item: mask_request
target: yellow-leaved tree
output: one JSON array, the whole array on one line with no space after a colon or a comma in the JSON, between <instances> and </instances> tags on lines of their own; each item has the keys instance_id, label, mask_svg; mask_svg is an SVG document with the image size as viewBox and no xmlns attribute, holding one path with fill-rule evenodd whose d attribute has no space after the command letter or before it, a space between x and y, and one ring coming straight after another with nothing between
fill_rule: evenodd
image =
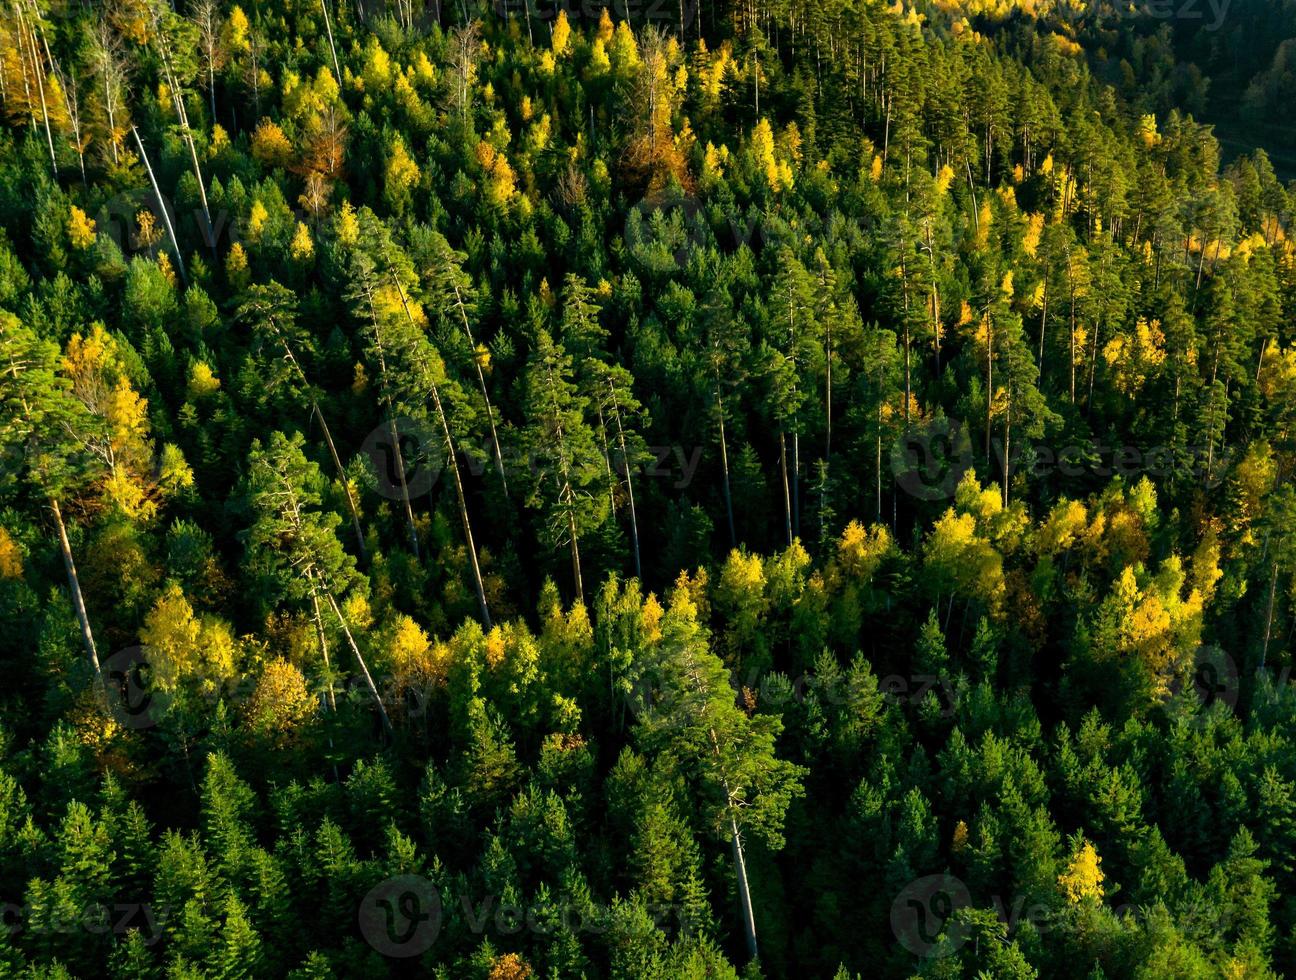
<instances>
[{"instance_id":1,"label":"yellow-leaved tree","mask_svg":"<svg viewBox=\"0 0 1296 980\"><path fill-rule=\"evenodd\" d=\"M318 701L311 693L304 675L296 666L284 659L276 658L266 663L249 700L243 717L245 726L250 730L281 744L289 740L316 712Z\"/></svg>"},{"instance_id":2,"label":"yellow-leaved tree","mask_svg":"<svg viewBox=\"0 0 1296 980\"><path fill-rule=\"evenodd\" d=\"M86 437L85 448L105 465L105 475L102 485L103 502L134 519L149 519L156 513L159 496L192 483L192 476L177 449L168 446L171 468L164 480L155 475L155 449L147 413L148 404L131 385L116 339L96 322L87 335L76 334L69 340L62 363L63 372L70 380L73 393L101 424Z\"/></svg>"},{"instance_id":3,"label":"yellow-leaved tree","mask_svg":"<svg viewBox=\"0 0 1296 980\"><path fill-rule=\"evenodd\" d=\"M1101 868L1101 859L1091 841L1083 840L1074 849L1066 870L1058 876L1058 884L1070 904L1077 905L1083 903L1100 903L1104 896L1103 884L1105 876Z\"/></svg>"},{"instance_id":4,"label":"yellow-leaved tree","mask_svg":"<svg viewBox=\"0 0 1296 980\"><path fill-rule=\"evenodd\" d=\"M237 643L228 623L212 615L196 615L191 604L177 585L172 584L157 600L145 619L140 635L152 673L152 684L162 691L171 692L187 681L196 681L203 690L214 690L236 675Z\"/></svg>"}]
</instances>

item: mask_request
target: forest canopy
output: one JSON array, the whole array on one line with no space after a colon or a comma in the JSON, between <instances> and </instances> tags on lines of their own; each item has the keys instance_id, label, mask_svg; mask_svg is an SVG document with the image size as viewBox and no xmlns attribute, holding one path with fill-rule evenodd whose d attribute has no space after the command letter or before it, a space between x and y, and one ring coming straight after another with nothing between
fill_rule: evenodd
<instances>
[{"instance_id":1,"label":"forest canopy","mask_svg":"<svg viewBox=\"0 0 1296 980\"><path fill-rule=\"evenodd\" d=\"M92 6L17 0L0 11L0 845L0 977L201 979L419 976L450 978L1275 977L1296 971L1296 297L1289 111L1296 27L1290 1L1159 12L1146 6L855 0L591 4L115 0Z\"/></svg>"}]
</instances>

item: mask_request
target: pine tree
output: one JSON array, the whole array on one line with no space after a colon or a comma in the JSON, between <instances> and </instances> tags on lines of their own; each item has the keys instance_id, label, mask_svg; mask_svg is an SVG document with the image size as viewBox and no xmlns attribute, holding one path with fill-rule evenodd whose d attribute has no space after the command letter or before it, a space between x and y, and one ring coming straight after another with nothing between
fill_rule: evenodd
<instances>
[{"instance_id":1,"label":"pine tree","mask_svg":"<svg viewBox=\"0 0 1296 980\"><path fill-rule=\"evenodd\" d=\"M47 503L54 520L65 570L87 657L98 684L103 684L99 658L67 532L60 501L79 494L104 471L101 461L80 448L90 438L101 436L104 425L72 394L70 381L57 373L58 348L40 338L11 314L0 312L0 376L5 380L0 392L0 443L6 452L23 454L28 480Z\"/></svg>"},{"instance_id":2,"label":"pine tree","mask_svg":"<svg viewBox=\"0 0 1296 980\"><path fill-rule=\"evenodd\" d=\"M602 523L606 513L604 494L591 492L603 475L596 438L585 417L587 399L580 394L573 380L571 358L561 344L555 342L547 330L539 329L523 380L522 403L527 425L523 436L534 460L544 463L533 473L528 504L543 510L545 537L551 547L569 546L576 601L584 602L584 594L579 544L581 535Z\"/></svg>"},{"instance_id":3,"label":"pine tree","mask_svg":"<svg viewBox=\"0 0 1296 980\"><path fill-rule=\"evenodd\" d=\"M783 845L782 823L790 802L802 793L801 780L806 770L776 757L773 745L783 725L777 716L765 714L748 715L736 705L723 662L711 651L695 605L683 589L677 589L662 625L662 640L651 655L655 702L642 715L636 736L646 750L672 758L693 786L712 829L731 841L746 946L752 960L758 957L756 931L743 845L743 832L755 834L775 851Z\"/></svg>"},{"instance_id":4,"label":"pine tree","mask_svg":"<svg viewBox=\"0 0 1296 980\"><path fill-rule=\"evenodd\" d=\"M365 544L351 482L346 474L330 429L319 405L319 390L308 381L301 358L309 358L315 353L311 336L297 322L295 296L288 290L273 281L266 285L252 285L245 295L236 313L237 319L248 324L253 332L254 354L269 361L261 378L268 393L284 388L294 397L305 399L319 424L344 493L361 559L366 559Z\"/></svg>"},{"instance_id":5,"label":"pine tree","mask_svg":"<svg viewBox=\"0 0 1296 980\"><path fill-rule=\"evenodd\" d=\"M343 551L334 530L340 519L334 514L312 509L320 504L318 467L307 461L302 451L303 439L299 432L289 438L276 431L265 448L255 440L249 460L247 496L254 520L248 532L248 548L274 578L274 589L291 600L309 599L321 649L331 702L333 698L332 672L328 657L320 602L330 608L349 646L388 733L392 728L383 702L338 601L360 583L353 558Z\"/></svg>"}]
</instances>

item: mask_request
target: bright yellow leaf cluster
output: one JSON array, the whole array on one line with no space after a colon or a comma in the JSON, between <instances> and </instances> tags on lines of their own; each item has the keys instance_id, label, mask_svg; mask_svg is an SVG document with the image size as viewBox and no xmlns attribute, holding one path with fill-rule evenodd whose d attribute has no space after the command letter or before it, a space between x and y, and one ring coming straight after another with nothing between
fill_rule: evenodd
<instances>
[{"instance_id":1,"label":"bright yellow leaf cluster","mask_svg":"<svg viewBox=\"0 0 1296 980\"><path fill-rule=\"evenodd\" d=\"M1093 901L1100 902L1104 896L1103 885L1105 876L1101 868L1101 859L1091 842L1085 841L1069 862L1067 870L1058 876L1058 883L1069 902L1074 905L1082 902Z\"/></svg>"},{"instance_id":2,"label":"bright yellow leaf cluster","mask_svg":"<svg viewBox=\"0 0 1296 980\"><path fill-rule=\"evenodd\" d=\"M253 731L282 740L297 730L309 720L316 711L317 702L310 692L306 679L300 670L287 660L276 658L265 665L249 700L244 717L246 726Z\"/></svg>"},{"instance_id":3,"label":"bright yellow leaf cluster","mask_svg":"<svg viewBox=\"0 0 1296 980\"><path fill-rule=\"evenodd\" d=\"M140 635L152 673L152 682L160 691L173 691L186 681L195 680L208 690L215 688L234 676L237 647L230 625L214 616L198 616L178 586L171 585L157 600L145 619Z\"/></svg>"},{"instance_id":4,"label":"bright yellow leaf cluster","mask_svg":"<svg viewBox=\"0 0 1296 980\"><path fill-rule=\"evenodd\" d=\"M70 214L67 228L70 242L77 249L84 250L90 247L95 241L95 230L96 226L94 220L89 218L85 212L74 204L70 210Z\"/></svg>"},{"instance_id":5,"label":"bright yellow leaf cluster","mask_svg":"<svg viewBox=\"0 0 1296 980\"><path fill-rule=\"evenodd\" d=\"M11 580L22 578L23 573L22 554L16 542L5 528L0 527L0 579Z\"/></svg>"}]
</instances>

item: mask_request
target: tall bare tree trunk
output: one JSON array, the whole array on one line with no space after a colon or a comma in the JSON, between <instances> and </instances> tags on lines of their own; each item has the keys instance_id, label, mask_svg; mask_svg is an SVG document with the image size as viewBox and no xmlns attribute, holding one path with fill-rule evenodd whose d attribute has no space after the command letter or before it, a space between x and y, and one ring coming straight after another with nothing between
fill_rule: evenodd
<instances>
[{"instance_id":1,"label":"tall bare tree trunk","mask_svg":"<svg viewBox=\"0 0 1296 980\"><path fill-rule=\"evenodd\" d=\"M52 167L55 178L58 178L58 169L43 81L43 66L35 41L35 27L28 27L25 22L21 8L15 3L15 12L17 16L20 39L30 46L33 73L36 83Z\"/></svg>"},{"instance_id":2,"label":"tall bare tree trunk","mask_svg":"<svg viewBox=\"0 0 1296 980\"><path fill-rule=\"evenodd\" d=\"M781 480L783 493L785 513L785 525L787 544L790 548L793 542L792 518L785 433L781 429L779 435Z\"/></svg>"},{"instance_id":3,"label":"tall bare tree trunk","mask_svg":"<svg viewBox=\"0 0 1296 980\"><path fill-rule=\"evenodd\" d=\"M62 557L69 584L73 605L80 627L84 646L97 682L102 690L104 681L94 639L67 534L65 525L58 500L51 495L49 502L51 510L54 517L58 533Z\"/></svg>"},{"instance_id":4,"label":"tall bare tree trunk","mask_svg":"<svg viewBox=\"0 0 1296 980\"><path fill-rule=\"evenodd\" d=\"M745 940L750 960L757 960L759 956L754 915L741 837L736 818L733 814L731 802L730 822L732 851L734 857L738 895L743 924Z\"/></svg>"},{"instance_id":5,"label":"tall bare tree trunk","mask_svg":"<svg viewBox=\"0 0 1296 980\"><path fill-rule=\"evenodd\" d=\"M431 391L437 416L440 422L446 446L447 458L453 477L459 510L474 579L474 585L478 597L484 625L488 631L492 627L492 622L488 608L477 552L472 531L459 467L451 433L437 388L433 386Z\"/></svg>"},{"instance_id":6,"label":"tall bare tree trunk","mask_svg":"<svg viewBox=\"0 0 1296 980\"><path fill-rule=\"evenodd\" d=\"M505 467L499 442L494 412L480 361L477 356L475 339L468 320L466 309L458 284L453 283L457 307L460 313L462 324L469 343L486 410L496 465L506 501L509 499L509 495Z\"/></svg>"},{"instance_id":7,"label":"tall bare tree trunk","mask_svg":"<svg viewBox=\"0 0 1296 980\"><path fill-rule=\"evenodd\" d=\"M328 12L327 5L327 0L320 0L320 4L326 27L327 36L337 81L340 85L342 81L342 77L336 51L333 34L331 27L331 19Z\"/></svg>"},{"instance_id":8,"label":"tall bare tree trunk","mask_svg":"<svg viewBox=\"0 0 1296 980\"><path fill-rule=\"evenodd\" d=\"M340 479L357 542L360 559L367 562L367 551L353 493L328 425L316 400L312 396L311 403L313 412L321 427L321 431Z\"/></svg>"},{"instance_id":9,"label":"tall bare tree trunk","mask_svg":"<svg viewBox=\"0 0 1296 980\"><path fill-rule=\"evenodd\" d=\"M724 416L723 400L720 388L719 378L717 373L716 386L717 410L723 479L723 487L731 549L737 548L736 531L731 491L730 474Z\"/></svg>"},{"instance_id":10,"label":"tall bare tree trunk","mask_svg":"<svg viewBox=\"0 0 1296 980\"><path fill-rule=\"evenodd\" d=\"M327 680L327 699L330 710L336 712L336 705L334 687L327 640L322 620L318 596L314 576L311 574L311 592L312 614L319 643Z\"/></svg>"},{"instance_id":11,"label":"tall bare tree trunk","mask_svg":"<svg viewBox=\"0 0 1296 980\"><path fill-rule=\"evenodd\" d=\"M367 686L377 705L385 731L390 737L393 731L390 720L380 694L377 689L366 663L352 635L332 592L326 586L325 595L343 631L345 637L360 668Z\"/></svg>"},{"instance_id":12,"label":"tall bare tree trunk","mask_svg":"<svg viewBox=\"0 0 1296 980\"><path fill-rule=\"evenodd\" d=\"M618 433L618 442L626 472L626 483L632 530L632 537L636 577L642 579L642 574L639 536L637 524L637 518L630 463L628 456L621 416L613 383L609 377L608 382L610 391L613 397L612 405Z\"/></svg>"},{"instance_id":13,"label":"tall bare tree trunk","mask_svg":"<svg viewBox=\"0 0 1296 980\"><path fill-rule=\"evenodd\" d=\"M141 138L136 127L132 125L131 130L148 174L152 188L174 249L176 254L177 267L184 285L188 286L187 276L183 260L173 226L170 219L170 215L143 146Z\"/></svg>"}]
</instances>

